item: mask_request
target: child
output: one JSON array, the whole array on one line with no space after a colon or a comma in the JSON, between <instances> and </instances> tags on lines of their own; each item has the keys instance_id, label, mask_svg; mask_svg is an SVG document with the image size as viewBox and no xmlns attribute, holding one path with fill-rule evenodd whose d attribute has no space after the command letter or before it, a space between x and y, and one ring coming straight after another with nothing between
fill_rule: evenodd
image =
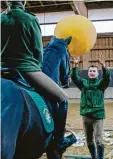
<instances>
[{"instance_id":1,"label":"child","mask_svg":"<svg viewBox=\"0 0 113 159\"><path fill-rule=\"evenodd\" d=\"M72 60L70 61L72 69L71 76L72 80L76 86L80 89L81 93L80 111L80 115L82 115L83 123L84 130L86 135L87 145L92 158L93 159L97 159L95 158L102 159L104 158L104 153L103 134L102 136L103 130L103 119L105 118L104 99L104 92L107 87L108 87L110 80L110 72L105 66L105 62L101 54L99 61L100 65L101 64L103 72L103 76L102 79L98 79L99 72L98 71L98 67L93 65L91 65L88 69L88 79L81 78L78 73L79 69L78 68L79 58L72 57ZM94 141L95 139L95 143Z\"/></svg>"}]
</instances>

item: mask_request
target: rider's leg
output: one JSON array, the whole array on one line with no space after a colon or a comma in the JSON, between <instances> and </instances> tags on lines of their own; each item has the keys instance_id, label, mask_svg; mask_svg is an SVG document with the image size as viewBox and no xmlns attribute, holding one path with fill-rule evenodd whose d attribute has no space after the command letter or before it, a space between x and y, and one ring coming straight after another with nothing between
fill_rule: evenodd
<instances>
[{"instance_id":1,"label":"rider's leg","mask_svg":"<svg viewBox=\"0 0 113 159\"><path fill-rule=\"evenodd\" d=\"M65 144L67 144L67 147L70 146L70 142L71 144L76 141L66 138L64 139L63 137L65 129L66 120L67 116L68 104L67 99L68 101L68 97L66 93L52 80L46 75L42 72L27 72L23 74L29 82L34 86L37 92L49 100L50 102L54 100L55 101L58 103L57 116L58 116L55 124L56 128L56 132L55 135L57 136L55 137L60 139L60 145Z\"/></svg>"},{"instance_id":2,"label":"rider's leg","mask_svg":"<svg viewBox=\"0 0 113 159\"><path fill-rule=\"evenodd\" d=\"M56 100L56 102L60 103L60 102L68 99L68 97L66 93L50 78L47 75L40 71L36 72L27 72L23 73L24 76L27 81L34 87L35 87L36 91L43 96L50 100Z\"/></svg>"},{"instance_id":3,"label":"rider's leg","mask_svg":"<svg viewBox=\"0 0 113 159\"><path fill-rule=\"evenodd\" d=\"M65 148L69 147L70 146L77 141L76 140L76 139L74 135L73 134L69 135L67 138L66 137L64 141L64 137L65 129L67 114L68 107L68 103L65 99L65 101L63 101L59 103L59 107L56 112L56 128L55 126L56 130L55 132L56 140L58 139L56 138L60 138L58 147L62 149Z\"/></svg>"}]
</instances>

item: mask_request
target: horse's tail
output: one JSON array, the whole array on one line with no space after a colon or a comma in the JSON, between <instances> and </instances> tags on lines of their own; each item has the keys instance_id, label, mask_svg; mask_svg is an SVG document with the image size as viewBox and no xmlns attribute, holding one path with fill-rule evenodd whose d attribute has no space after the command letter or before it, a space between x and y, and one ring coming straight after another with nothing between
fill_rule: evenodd
<instances>
[{"instance_id":1,"label":"horse's tail","mask_svg":"<svg viewBox=\"0 0 113 159\"><path fill-rule=\"evenodd\" d=\"M2 148L1 151L1 155L2 159L13 159L13 158L15 151L16 147L16 143L18 135L22 120L23 116L24 108L24 100L22 96L21 92L17 86L16 85L16 84L9 80L1 79L1 96L2 94L1 103L1 141L2 139L1 144Z\"/></svg>"}]
</instances>

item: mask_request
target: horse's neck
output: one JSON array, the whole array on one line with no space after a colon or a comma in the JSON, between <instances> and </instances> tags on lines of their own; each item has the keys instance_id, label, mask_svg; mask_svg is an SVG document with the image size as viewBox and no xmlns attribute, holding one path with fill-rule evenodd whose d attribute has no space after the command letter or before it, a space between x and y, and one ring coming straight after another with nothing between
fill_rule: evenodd
<instances>
[{"instance_id":1,"label":"horse's neck","mask_svg":"<svg viewBox=\"0 0 113 159\"><path fill-rule=\"evenodd\" d=\"M44 62L43 69L44 71L43 72L49 76L53 80L57 83L59 83L59 81L60 75L59 77L60 71L59 73L60 69L60 64L62 59L62 55L61 57L62 53L60 56L60 53L56 52L56 48L54 52L54 50L50 48L50 50L47 49L47 51L45 48L44 52L45 50L44 55L45 53L44 58ZM48 59L49 62L47 62Z\"/></svg>"}]
</instances>

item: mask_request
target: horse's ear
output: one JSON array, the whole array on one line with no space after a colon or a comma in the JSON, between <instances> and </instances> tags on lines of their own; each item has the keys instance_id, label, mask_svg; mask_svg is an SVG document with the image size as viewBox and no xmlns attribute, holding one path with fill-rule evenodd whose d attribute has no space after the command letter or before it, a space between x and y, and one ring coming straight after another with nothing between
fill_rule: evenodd
<instances>
[{"instance_id":1,"label":"horse's ear","mask_svg":"<svg viewBox=\"0 0 113 159\"><path fill-rule=\"evenodd\" d=\"M66 44L69 45L72 39L72 36L70 36L66 39L65 40Z\"/></svg>"}]
</instances>

